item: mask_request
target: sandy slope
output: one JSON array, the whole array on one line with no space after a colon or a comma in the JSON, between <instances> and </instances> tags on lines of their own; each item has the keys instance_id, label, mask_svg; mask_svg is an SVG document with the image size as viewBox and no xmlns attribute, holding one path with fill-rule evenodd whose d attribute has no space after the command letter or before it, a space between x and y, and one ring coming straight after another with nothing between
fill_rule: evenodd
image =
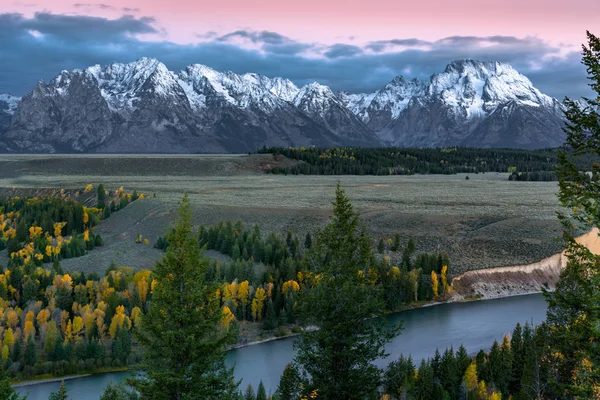
<instances>
[{"instance_id":1,"label":"sandy slope","mask_svg":"<svg viewBox=\"0 0 600 400\"><path fill-rule=\"evenodd\" d=\"M528 293L539 292L544 287L550 290L554 289L562 269L566 266L567 261L564 251L534 263L514 266L506 266L469 271L454 277L452 284L455 291L454 300L471 297L496 298ZM595 228L588 233L577 238L578 242L584 244L595 254L600 254L600 238L599 229Z\"/></svg>"}]
</instances>

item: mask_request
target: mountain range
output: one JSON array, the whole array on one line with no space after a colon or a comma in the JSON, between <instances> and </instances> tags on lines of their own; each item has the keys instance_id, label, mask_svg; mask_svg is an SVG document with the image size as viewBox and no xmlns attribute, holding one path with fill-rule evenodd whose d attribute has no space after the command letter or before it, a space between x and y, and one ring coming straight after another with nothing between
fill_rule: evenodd
<instances>
[{"instance_id":1,"label":"mountain range","mask_svg":"<svg viewBox=\"0 0 600 400\"><path fill-rule=\"evenodd\" d=\"M176 74L156 59L144 58L128 64L95 65L84 70L63 71L49 82L39 81L32 91L21 98L0 93L0 151L44 153L100 152L123 153L195 153L250 152L264 146L363 146L444 147L451 146L536 148L560 146L563 142L563 103L536 90L529 79L505 63L462 60L451 62L443 72L434 75L427 81L397 77L374 93L358 94L335 92L325 85L314 83L301 87L284 78L270 78L252 73L240 75L232 72L220 72L197 63Z\"/></svg>"}]
</instances>

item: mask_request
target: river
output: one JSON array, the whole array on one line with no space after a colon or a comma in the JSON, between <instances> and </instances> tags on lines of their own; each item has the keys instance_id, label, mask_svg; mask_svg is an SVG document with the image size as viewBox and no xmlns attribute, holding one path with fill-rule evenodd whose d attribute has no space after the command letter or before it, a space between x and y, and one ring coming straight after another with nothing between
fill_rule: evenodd
<instances>
[{"instance_id":1,"label":"river","mask_svg":"<svg viewBox=\"0 0 600 400\"><path fill-rule=\"evenodd\" d=\"M541 293L500 299L462 303L454 303L416 309L389 316L390 323L397 323L403 320L404 328L402 334L393 340L386 348L390 355L387 360L381 360L377 363L382 367L388 362L398 358L400 354L411 354L416 365L423 358L432 357L437 347L442 351L449 346L459 347L462 343L471 354L490 347L494 339L500 340L504 334L511 332L517 322L524 323L528 321L537 324L545 319L546 304ZM250 383L256 388L261 378L268 392L275 390L284 367L293 357L293 337L250 346L231 351L227 355L227 365L235 365L236 378L243 379L241 389ZM128 372L95 375L65 382L71 399L86 400L98 400L105 386L111 381L122 381L128 376ZM49 393L58 389L60 383L45 383L16 389L21 394L29 393L28 400L47 400Z\"/></svg>"}]
</instances>

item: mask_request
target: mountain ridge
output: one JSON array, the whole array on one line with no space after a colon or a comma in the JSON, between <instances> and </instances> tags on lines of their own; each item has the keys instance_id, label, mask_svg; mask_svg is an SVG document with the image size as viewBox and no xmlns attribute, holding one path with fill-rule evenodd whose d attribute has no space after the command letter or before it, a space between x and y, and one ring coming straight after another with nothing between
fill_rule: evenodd
<instances>
[{"instance_id":1,"label":"mountain ridge","mask_svg":"<svg viewBox=\"0 0 600 400\"><path fill-rule=\"evenodd\" d=\"M454 60L440 73L432 75L428 81L397 76L374 93L355 94L336 92L317 82L300 87L285 78L269 78L255 73L237 74L230 71L221 72L201 64L192 64L176 74L155 58L142 58L132 63L116 63L61 72L47 83L40 81L30 93L21 98L0 94L0 151L11 152L157 152L161 153L206 152L250 152L264 146L350 146L377 147L381 146L430 147L461 146L538 148L559 146L564 140L562 113L565 108L559 101L541 93L529 80L508 64L470 60Z\"/></svg>"}]
</instances>

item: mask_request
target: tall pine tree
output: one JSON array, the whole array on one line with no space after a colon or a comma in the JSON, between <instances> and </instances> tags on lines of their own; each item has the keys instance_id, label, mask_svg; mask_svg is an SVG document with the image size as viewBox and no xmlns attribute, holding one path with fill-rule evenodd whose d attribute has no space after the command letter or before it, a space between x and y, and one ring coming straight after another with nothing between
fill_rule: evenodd
<instances>
[{"instance_id":1,"label":"tall pine tree","mask_svg":"<svg viewBox=\"0 0 600 400\"><path fill-rule=\"evenodd\" d=\"M230 338L220 326L223 317L219 299L216 294L217 288L205 278L208 263L201 253L197 237L192 228L192 219L189 199L187 193L180 203L178 221L174 229L166 236L170 244L163 259L156 263L153 272L155 286L148 312L142 318L141 328L134 331L143 349L144 359L143 368L145 375L138 376L132 383L144 399L227 399L237 394L237 384L234 380L233 370L225 368L224 349Z\"/></svg>"},{"instance_id":2,"label":"tall pine tree","mask_svg":"<svg viewBox=\"0 0 600 400\"><path fill-rule=\"evenodd\" d=\"M570 210L569 214L559 213L564 229L563 235L567 257L567 265L561 275L554 293L546 293L548 304L547 321L552 330L551 346L553 353L557 355L555 365L557 372L554 384L559 396L565 398L579 397L584 398L600 398L600 289L600 257L575 240L575 232L600 227L600 164L594 162L585 170L577 169L572 156L586 155L596 157L600 156L600 39L588 32L588 46L583 46L583 63L587 69L592 89L599 95L594 99L586 99L586 105L566 99L567 110L565 114L567 121L565 131L567 135L566 146L568 151L559 152L559 198L563 206Z\"/></svg>"},{"instance_id":3,"label":"tall pine tree","mask_svg":"<svg viewBox=\"0 0 600 400\"><path fill-rule=\"evenodd\" d=\"M390 328L385 326L385 307L382 290L372 284L368 277L374 272L375 262L370 238L359 224L359 218L345 193L338 184L333 204L334 214L325 228L317 233L316 242L306 255L306 268L313 277L304 281L297 304L299 312L305 323L312 324L319 329L304 332L300 340L296 342L297 353L295 361L303 373L305 394L309 395L315 392L321 398L333 400L340 399L348 400L365 398L377 389L381 381L381 372L372 362L385 356L384 345L400 332L398 327Z\"/></svg>"}]
</instances>

